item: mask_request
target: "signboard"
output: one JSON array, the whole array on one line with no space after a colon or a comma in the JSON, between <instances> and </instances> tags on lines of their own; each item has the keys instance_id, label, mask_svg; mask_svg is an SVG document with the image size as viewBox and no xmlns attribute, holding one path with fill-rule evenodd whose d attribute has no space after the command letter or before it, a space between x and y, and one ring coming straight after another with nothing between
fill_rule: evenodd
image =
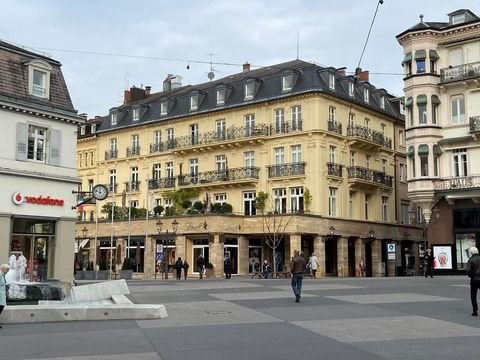
<instances>
[{"instance_id":1,"label":"signboard","mask_svg":"<svg viewBox=\"0 0 480 360\"><path fill-rule=\"evenodd\" d=\"M388 243L387 246L387 252L390 253L395 253L396 251L396 244L394 243Z\"/></svg>"},{"instance_id":2,"label":"signboard","mask_svg":"<svg viewBox=\"0 0 480 360\"><path fill-rule=\"evenodd\" d=\"M446 245L444 246L433 246L433 255L435 258L435 269L452 269L453 266L452 261L452 257L451 246Z\"/></svg>"},{"instance_id":3,"label":"signboard","mask_svg":"<svg viewBox=\"0 0 480 360\"><path fill-rule=\"evenodd\" d=\"M395 260L396 258L396 254L394 253L388 253L388 260Z\"/></svg>"}]
</instances>

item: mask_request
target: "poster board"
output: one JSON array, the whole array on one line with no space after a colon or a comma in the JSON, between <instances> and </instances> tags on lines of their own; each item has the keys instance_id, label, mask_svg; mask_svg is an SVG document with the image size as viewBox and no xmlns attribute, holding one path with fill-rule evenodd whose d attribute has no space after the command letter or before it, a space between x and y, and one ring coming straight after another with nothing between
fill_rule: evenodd
<instances>
[{"instance_id":1,"label":"poster board","mask_svg":"<svg viewBox=\"0 0 480 360\"><path fill-rule=\"evenodd\" d=\"M453 268L452 255L452 248L450 245L446 245L438 246L440 245L437 245L433 246L433 254L435 258L435 269L436 269L443 270L441 269L449 270Z\"/></svg>"}]
</instances>

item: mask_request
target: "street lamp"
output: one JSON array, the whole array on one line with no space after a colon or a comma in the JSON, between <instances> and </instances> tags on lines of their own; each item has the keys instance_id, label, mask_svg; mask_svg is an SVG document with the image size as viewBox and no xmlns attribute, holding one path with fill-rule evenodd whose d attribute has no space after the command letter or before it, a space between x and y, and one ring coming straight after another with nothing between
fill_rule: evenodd
<instances>
[{"instance_id":1,"label":"street lamp","mask_svg":"<svg viewBox=\"0 0 480 360\"><path fill-rule=\"evenodd\" d=\"M158 237L163 247L163 251L165 256L164 261L164 267L165 279L168 279L168 272L169 246L175 246L176 234L178 227L179 222L175 219L172 223L173 234L167 228L162 235L162 228L163 224L160 220L156 223L159 236Z\"/></svg>"},{"instance_id":2,"label":"street lamp","mask_svg":"<svg viewBox=\"0 0 480 360\"><path fill-rule=\"evenodd\" d=\"M431 223L433 223L439 219L440 215L440 210L436 207L434 207L431 212L431 215L428 221L426 221L425 217L422 212L422 214L421 219L417 219L417 226L421 227L422 229L422 241L424 246L423 250L424 252L427 248L427 234L428 228ZM409 210L410 216L412 221L415 220L416 215L416 211L412 210L410 212Z\"/></svg>"},{"instance_id":3,"label":"street lamp","mask_svg":"<svg viewBox=\"0 0 480 360\"><path fill-rule=\"evenodd\" d=\"M370 229L369 232L369 239L371 239L371 240L375 239L375 231L372 229Z\"/></svg>"},{"instance_id":4,"label":"street lamp","mask_svg":"<svg viewBox=\"0 0 480 360\"><path fill-rule=\"evenodd\" d=\"M329 228L329 235L332 239L334 236L335 228L332 224Z\"/></svg>"}]
</instances>

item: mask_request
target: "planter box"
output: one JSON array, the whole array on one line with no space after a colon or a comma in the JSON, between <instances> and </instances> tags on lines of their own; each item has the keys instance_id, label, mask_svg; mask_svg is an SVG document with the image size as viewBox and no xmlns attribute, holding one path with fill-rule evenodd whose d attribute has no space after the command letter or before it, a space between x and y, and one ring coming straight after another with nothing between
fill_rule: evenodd
<instances>
[{"instance_id":1,"label":"planter box","mask_svg":"<svg viewBox=\"0 0 480 360\"><path fill-rule=\"evenodd\" d=\"M132 279L133 270L120 270L119 275L120 279Z\"/></svg>"},{"instance_id":2,"label":"planter box","mask_svg":"<svg viewBox=\"0 0 480 360\"><path fill-rule=\"evenodd\" d=\"M93 271L86 271L82 272L84 273L84 279L87 280L95 280L95 273L97 272Z\"/></svg>"},{"instance_id":3,"label":"planter box","mask_svg":"<svg viewBox=\"0 0 480 360\"><path fill-rule=\"evenodd\" d=\"M85 276L84 271L77 270L74 276L75 281L76 280L84 280L85 278Z\"/></svg>"},{"instance_id":4,"label":"planter box","mask_svg":"<svg viewBox=\"0 0 480 360\"><path fill-rule=\"evenodd\" d=\"M108 280L109 278L109 270L101 270L96 272L97 274L96 280Z\"/></svg>"}]
</instances>

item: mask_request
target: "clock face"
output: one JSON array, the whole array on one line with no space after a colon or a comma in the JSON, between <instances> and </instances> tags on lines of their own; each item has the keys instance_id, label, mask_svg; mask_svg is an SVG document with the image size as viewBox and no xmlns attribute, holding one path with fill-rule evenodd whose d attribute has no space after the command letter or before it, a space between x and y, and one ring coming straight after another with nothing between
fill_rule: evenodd
<instances>
[{"instance_id":1,"label":"clock face","mask_svg":"<svg viewBox=\"0 0 480 360\"><path fill-rule=\"evenodd\" d=\"M104 185L100 185L100 184L93 187L92 192L93 197L98 200L104 200L108 195L108 190Z\"/></svg>"}]
</instances>

